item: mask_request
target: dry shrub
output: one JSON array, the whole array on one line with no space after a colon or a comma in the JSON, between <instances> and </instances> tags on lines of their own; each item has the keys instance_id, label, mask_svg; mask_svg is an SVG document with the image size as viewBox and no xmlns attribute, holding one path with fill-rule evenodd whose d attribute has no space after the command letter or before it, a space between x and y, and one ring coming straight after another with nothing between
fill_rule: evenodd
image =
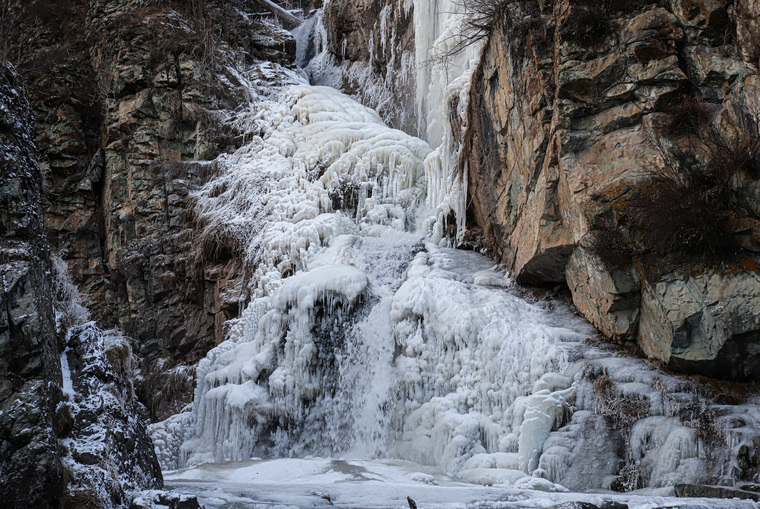
<instances>
[{"instance_id":1,"label":"dry shrub","mask_svg":"<svg viewBox=\"0 0 760 509\"><path fill-rule=\"evenodd\" d=\"M55 55L68 60L72 57L86 55L88 46L82 25L89 5L88 0L36 0L29 2L14 2L10 0L0 0L0 50L4 57L14 62L23 73L26 62L33 59L51 59ZM30 52L30 48L39 47L39 40L49 41L48 57L40 57ZM54 49L63 51L51 51Z\"/></svg>"},{"instance_id":2,"label":"dry shrub","mask_svg":"<svg viewBox=\"0 0 760 509\"><path fill-rule=\"evenodd\" d=\"M674 253L689 254L698 257L712 258L736 252L737 246L732 234L727 227L730 219L737 214L734 210L716 198L714 189L697 181L689 181L685 185L668 177L658 176L652 185L646 188L631 207L630 225L639 235L639 240L645 251L662 255Z\"/></svg>"},{"instance_id":3,"label":"dry shrub","mask_svg":"<svg viewBox=\"0 0 760 509\"><path fill-rule=\"evenodd\" d=\"M461 52L466 48L488 38L497 20L507 16L507 27L510 33L510 44L525 47L527 38L535 30L545 34L545 25L540 18L540 8L538 0L459 0L460 9L464 13L465 18L458 42L451 50L435 59L444 61L448 58ZM506 16L511 5L518 7L512 15Z\"/></svg>"},{"instance_id":4,"label":"dry shrub","mask_svg":"<svg viewBox=\"0 0 760 509\"><path fill-rule=\"evenodd\" d=\"M672 100L666 103L663 107L663 112L667 114L656 121L654 126L660 135L668 137L673 137L685 135L696 135L705 128L710 117L710 110L709 105L705 101L690 95L676 95Z\"/></svg>"},{"instance_id":5,"label":"dry shrub","mask_svg":"<svg viewBox=\"0 0 760 509\"><path fill-rule=\"evenodd\" d=\"M701 120L696 116L706 113L705 106L695 102L685 102L683 106L678 107L666 130L680 129L687 139L677 145L666 146L662 139L656 138L655 144L661 156L662 165L646 168L651 184L633 201L630 211L630 227L637 232L643 250L657 254L678 253L705 259L721 259L739 249L729 225L730 221L747 215L738 202L734 185L737 176L744 174L757 175L760 138L756 127L744 121L735 129L725 129ZM680 119L681 124L677 126L675 118Z\"/></svg>"},{"instance_id":6,"label":"dry shrub","mask_svg":"<svg viewBox=\"0 0 760 509\"><path fill-rule=\"evenodd\" d=\"M600 259L607 270L611 270L629 265L635 253L635 248L632 243L625 235L621 229L614 227L610 227L593 231L593 236L587 247L590 253L594 255Z\"/></svg>"},{"instance_id":7,"label":"dry shrub","mask_svg":"<svg viewBox=\"0 0 760 509\"><path fill-rule=\"evenodd\" d=\"M712 124L710 106L698 98L681 96L663 107L664 116L653 125L653 143L659 156L659 162L643 169L648 181L627 200L620 200L612 206L618 220L604 232L600 232L591 248L609 266L618 266L628 257L656 255L664 265L675 262L682 266L684 261L696 262L697 266L722 262L733 258L741 250L731 225L751 214L740 204L737 188L740 177L757 179L760 174L760 137L757 127L751 119L739 118L733 128Z\"/></svg>"},{"instance_id":8,"label":"dry shrub","mask_svg":"<svg viewBox=\"0 0 760 509\"><path fill-rule=\"evenodd\" d=\"M624 493L639 489L644 487L644 481L642 477L642 468L639 462L626 464L619 472L619 477L611 485L612 491L620 492Z\"/></svg>"},{"instance_id":9,"label":"dry shrub","mask_svg":"<svg viewBox=\"0 0 760 509\"><path fill-rule=\"evenodd\" d=\"M146 405L151 421L161 420L180 411L183 407L191 401L194 388L194 367L180 366L169 367L167 359L158 359L150 364L136 386L139 400Z\"/></svg>"},{"instance_id":10,"label":"dry shrub","mask_svg":"<svg viewBox=\"0 0 760 509\"><path fill-rule=\"evenodd\" d=\"M33 23L45 25L51 25L58 24L65 20L82 13L87 9L89 1L85 0L35 0L24 7L24 13Z\"/></svg>"}]
</instances>

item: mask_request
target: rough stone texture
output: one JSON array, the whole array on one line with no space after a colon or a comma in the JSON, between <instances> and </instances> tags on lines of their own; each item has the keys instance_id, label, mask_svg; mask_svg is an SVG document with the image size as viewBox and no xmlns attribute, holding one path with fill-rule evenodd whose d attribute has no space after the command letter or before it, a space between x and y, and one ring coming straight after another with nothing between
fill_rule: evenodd
<instances>
[{"instance_id":1,"label":"rough stone texture","mask_svg":"<svg viewBox=\"0 0 760 509\"><path fill-rule=\"evenodd\" d=\"M333 0L325 6L324 19L328 40L328 49L340 71L343 91L355 97L364 104L377 110L388 125L417 136L419 131L416 101L414 11L410 0Z\"/></svg>"},{"instance_id":2,"label":"rough stone texture","mask_svg":"<svg viewBox=\"0 0 760 509\"><path fill-rule=\"evenodd\" d=\"M616 268L612 270L607 269L599 258L580 245L573 252L566 266L567 283L573 290L573 303L580 309L586 310L585 317L606 336L615 340L627 340L634 339L639 316L640 294L640 280L637 272L631 267Z\"/></svg>"},{"instance_id":3,"label":"rough stone texture","mask_svg":"<svg viewBox=\"0 0 760 509\"><path fill-rule=\"evenodd\" d=\"M754 271L742 271L723 273L709 271L696 276L671 274L654 283L646 285L642 297L639 343L645 353L650 357L669 361L672 367L680 370L704 373L714 377L752 381L760 379L760 315L757 311L760 307L760 274Z\"/></svg>"},{"instance_id":4,"label":"rough stone texture","mask_svg":"<svg viewBox=\"0 0 760 509\"><path fill-rule=\"evenodd\" d=\"M128 504L128 491L161 487L161 472L132 386L131 351L125 341L112 341L92 325L86 326L91 334L70 335L68 359L74 379L73 397L64 393L59 341L65 334L64 325L76 320L58 299L59 277L52 263L42 211L42 174L36 160L33 114L20 79L4 62L0 79L0 291L0 499L9 507L22 508L71 507L110 508Z\"/></svg>"},{"instance_id":5,"label":"rough stone texture","mask_svg":"<svg viewBox=\"0 0 760 509\"><path fill-rule=\"evenodd\" d=\"M249 91L225 66L236 59L247 63L262 60L291 64L295 54L295 41L289 33L271 24L248 21L232 9L243 5L209 2L204 11L220 17L193 19L187 2L154 3L141 0L92 1L67 14L61 23L29 27L28 44L18 58L29 80L31 99L39 126L37 135L41 165L46 175L45 218L53 250L61 253L94 318L104 326L118 326L134 339L134 351L143 358L143 380L138 389L153 418L176 412L192 395L192 382L185 377L184 387L162 387L159 381L172 379L171 371L177 364L193 364L223 338L222 323L238 314L245 272L229 252L204 252L192 212L191 190L204 183L215 167L210 163L218 154L236 149L242 141L241 135L223 121L240 105L247 103ZM50 61L58 45L67 45L72 33L82 34L81 41L68 51L69 58ZM209 42L203 26L221 35Z\"/></svg>"},{"instance_id":6,"label":"rough stone texture","mask_svg":"<svg viewBox=\"0 0 760 509\"><path fill-rule=\"evenodd\" d=\"M21 81L8 65L0 61L0 488L0 499L10 507L53 507L62 492L62 463L57 451L56 436L53 428L56 406L61 398L61 372L58 355L51 289L49 248L46 240L41 207L41 191L42 177L36 161L33 114L26 99Z\"/></svg>"},{"instance_id":7,"label":"rough stone texture","mask_svg":"<svg viewBox=\"0 0 760 509\"><path fill-rule=\"evenodd\" d=\"M608 8L611 31L595 39L577 40L566 27L579 8L575 1L542 2L542 11L530 17L545 30L520 31L526 17L525 3L514 3L494 26L472 85L469 130L464 144L471 200L467 224L482 236L476 240L526 283L544 285L568 282L577 309L610 339L637 339L646 354L670 363L675 369L716 375L719 366L757 350L760 325L745 316L752 309L758 269L755 262L759 187L755 176L740 174L739 193L749 214L735 232L747 258L716 269L692 268L687 285L678 274L679 263L666 267L653 259L637 266L634 259L608 267L588 249L599 231L619 230L622 210L644 190L648 170L663 163L653 137L653 125L673 99L687 94L702 97L709 103L714 122L731 130L740 117L756 123L760 92L755 45L759 12L755 1L728 3L716 0L610 2ZM675 340L679 347L672 349L673 339L690 315L700 316L698 328L711 339ZM690 312L684 317L672 315L679 295L689 295ZM748 367L740 367L723 374L745 379L755 373ZM716 313L716 301L733 304ZM701 289L687 292L677 289L696 285ZM610 248L623 252L624 244Z\"/></svg>"}]
</instances>

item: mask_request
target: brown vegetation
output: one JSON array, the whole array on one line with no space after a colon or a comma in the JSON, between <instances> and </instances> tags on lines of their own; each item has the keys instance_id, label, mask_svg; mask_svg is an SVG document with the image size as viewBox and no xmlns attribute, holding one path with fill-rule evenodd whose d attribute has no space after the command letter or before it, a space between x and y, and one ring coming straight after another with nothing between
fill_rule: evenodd
<instances>
[{"instance_id":1,"label":"brown vegetation","mask_svg":"<svg viewBox=\"0 0 760 509\"><path fill-rule=\"evenodd\" d=\"M619 222L610 226L598 225L602 230L593 242L592 251L613 267L625 262L619 251L630 251L635 256L656 255L666 264L670 259L703 263L715 263L733 259L740 250L732 225L744 218L750 217L750 213L739 201L737 183L740 178L757 178L760 173L760 135L753 121L741 118L732 126L718 125L711 121L710 105L697 98L687 96L677 98L664 108L663 115L654 125L653 143L659 159L644 169L647 182L628 198L613 205Z\"/></svg>"},{"instance_id":2,"label":"brown vegetation","mask_svg":"<svg viewBox=\"0 0 760 509\"><path fill-rule=\"evenodd\" d=\"M534 32L541 34L541 38L546 38L546 25L540 18L540 6L538 0L460 0L460 8L465 15L465 19L461 33L457 34L459 39L452 49L445 54L437 56L437 59L444 60L461 52L466 48L474 44L487 39L498 20L505 17L510 35L510 44L515 48L524 48ZM508 16L508 11L512 6L517 7L517 16Z\"/></svg>"}]
</instances>

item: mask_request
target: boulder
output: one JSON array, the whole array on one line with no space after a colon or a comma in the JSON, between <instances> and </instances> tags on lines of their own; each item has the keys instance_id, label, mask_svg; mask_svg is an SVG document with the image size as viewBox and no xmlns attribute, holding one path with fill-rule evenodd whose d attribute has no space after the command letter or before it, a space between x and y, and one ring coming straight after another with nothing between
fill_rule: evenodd
<instances>
[{"instance_id":1,"label":"boulder","mask_svg":"<svg viewBox=\"0 0 760 509\"><path fill-rule=\"evenodd\" d=\"M631 340L635 338L639 318L640 290L640 281L637 271L631 266L608 269L602 260L580 244L574 251L566 267L566 279L571 292L574 305L587 319L607 337L617 341Z\"/></svg>"},{"instance_id":2,"label":"boulder","mask_svg":"<svg viewBox=\"0 0 760 509\"><path fill-rule=\"evenodd\" d=\"M760 493L724 486L699 485L695 484L676 484L674 488L676 497L722 498L736 498L746 500L760 501Z\"/></svg>"},{"instance_id":3,"label":"boulder","mask_svg":"<svg viewBox=\"0 0 760 509\"><path fill-rule=\"evenodd\" d=\"M760 375L760 316L757 312L760 307L760 273L753 270L734 270L706 270L698 275L670 274L655 282L645 284L642 296L638 343L646 355L664 361L675 370L721 378L744 380L757 380Z\"/></svg>"}]
</instances>

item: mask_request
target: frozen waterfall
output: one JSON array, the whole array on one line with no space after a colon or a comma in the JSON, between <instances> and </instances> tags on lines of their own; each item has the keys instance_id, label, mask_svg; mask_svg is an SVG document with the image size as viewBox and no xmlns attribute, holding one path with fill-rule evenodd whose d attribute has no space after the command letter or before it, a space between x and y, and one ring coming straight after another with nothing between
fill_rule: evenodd
<instances>
[{"instance_id":1,"label":"frozen waterfall","mask_svg":"<svg viewBox=\"0 0 760 509\"><path fill-rule=\"evenodd\" d=\"M251 274L246 309L230 324L228 339L212 350L197 366L197 386L192 411L153 426L153 438L165 469L256 458L291 458L396 459L437 467L466 482L554 491L672 486L673 482L699 482L706 476L731 476L739 467L731 453L751 442L760 422L760 406L709 407L720 426L710 438L699 431L697 422L676 418L684 412L704 410L710 405L683 380L656 371L643 361L625 358L595 342L595 331L562 301L533 298L483 255L447 248L446 221L453 215L462 234L467 180L457 162L476 48L470 48L443 67L420 67L415 71L421 117L427 119L426 141L385 126L377 113L331 88L307 85L292 74L274 94L253 94L250 110L237 116L250 141L236 152L218 159L219 173L196 194L198 215L206 225L206 238L231 243L244 252ZM456 42L457 2L414 1L418 61L431 58ZM323 52L310 63L328 73L329 63ZM712 447L715 440L731 443L731 447ZM449 123L452 115L459 119L457 132ZM621 473L621 450L629 469ZM320 35L317 18L310 29Z\"/></svg>"}]
</instances>

